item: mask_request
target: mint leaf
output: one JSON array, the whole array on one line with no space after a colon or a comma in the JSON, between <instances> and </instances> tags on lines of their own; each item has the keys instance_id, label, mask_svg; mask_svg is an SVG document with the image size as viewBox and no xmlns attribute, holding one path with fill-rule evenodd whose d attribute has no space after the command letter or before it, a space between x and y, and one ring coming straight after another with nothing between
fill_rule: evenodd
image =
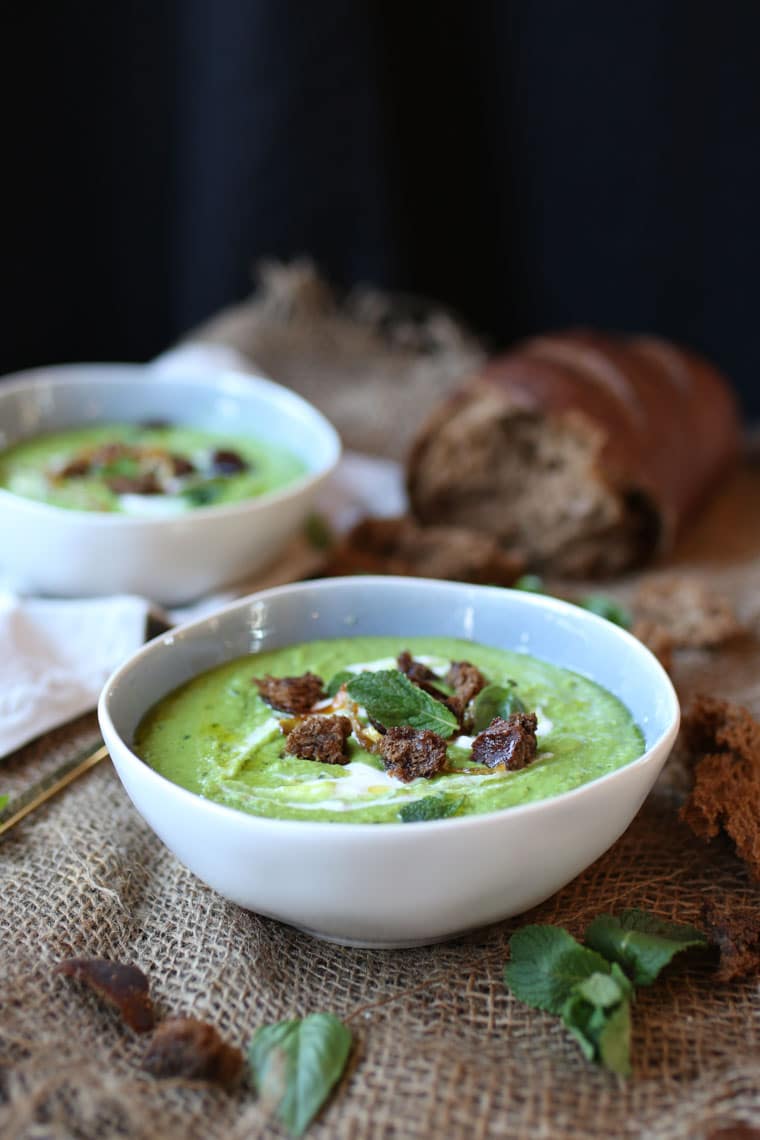
<instances>
[{"instance_id":1,"label":"mint leaf","mask_svg":"<svg viewBox=\"0 0 760 1140\"><path fill-rule=\"evenodd\" d=\"M623 967L636 985L650 985L677 953L690 948L706 948L708 943L705 935L692 926L668 922L640 909L624 910L619 917L607 914L599 915L586 930L585 941L587 945Z\"/></svg>"},{"instance_id":2,"label":"mint leaf","mask_svg":"<svg viewBox=\"0 0 760 1140\"><path fill-rule=\"evenodd\" d=\"M288 1020L259 1028L253 1037L247 1054L253 1083L259 1096L276 1106L277 1116L293 1136L301 1136L320 1108L344 1070L351 1046L351 1033L341 1021L330 1013L314 1013L302 1019Z\"/></svg>"},{"instance_id":3,"label":"mint leaf","mask_svg":"<svg viewBox=\"0 0 760 1140\"><path fill-rule=\"evenodd\" d=\"M347 670L336 673L324 688L328 696L334 697L342 685L350 680L355 674Z\"/></svg>"},{"instance_id":4,"label":"mint leaf","mask_svg":"<svg viewBox=\"0 0 760 1140\"><path fill-rule=\"evenodd\" d=\"M630 629L633 623L632 616L628 610L618 602L603 595L592 594L579 599L575 604L625 629Z\"/></svg>"},{"instance_id":5,"label":"mint leaf","mask_svg":"<svg viewBox=\"0 0 760 1140\"><path fill-rule=\"evenodd\" d=\"M517 998L532 1006L560 1015L576 984L596 973L610 973L610 965L602 956L581 945L564 929L546 925L529 925L516 932L510 940L511 957L504 970L504 981Z\"/></svg>"},{"instance_id":6,"label":"mint leaf","mask_svg":"<svg viewBox=\"0 0 760 1140\"><path fill-rule=\"evenodd\" d=\"M9 795L0 795L0 812L4 811L4 810L7 805L9 801Z\"/></svg>"},{"instance_id":7,"label":"mint leaf","mask_svg":"<svg viewBox=\"0 0 760 1140\"><path fill-rule=\"evenodd\" d=\"M219 499L222 492L222 485L218 482L209 481L209 482L196 484L181 491L181 497L193 506L200 507L213 504Z\"/></svg>"},{"instance_id":8,"label":"mint leaf","mask_svg":"<svg viewBox=\"0 0 760 1140\"><path fill-rule=\"evenodd\" d=\"M579 1044L586 1058L602 1065L606 1068L621 1075L630 1075L630 1038L631 1034L630 1001L625 998L611 1008L595 1007L578 994L574 994L567 1002L562 1015L563 1022Z\"/></svg>"},{"instance_id":9,"label":"mint leaf","mask_svg":"<svg viewBox=\"0 0 760 1140\"><path fill-rule=\"evenodd\" d=\"M537 575L533 574L527 574L520 576L513 584L511 588L527 592L544 593L544 588L543 579Z\"/></svg>"},{"instance_id":10,"label":"mint leaf","mask_svg":"<svg viewBox=\"0 0 760 1140\"><path fill-rule=\"evenodd\" d=\"M496 716L506 719L513 713L526 711L525 706L512 686L502 686L495 684L489 684L482 689L475 699L472 708L472 717L474 733L479 733L488 727Z\"/></svg>"},{"instance_id":11,"label":"mint leaf","mask_svg":"<svg viewBox=\"0 0 760 1140\"><path fill-rule=\"evenodd\" d=\"M630 984L617 966L617 974L594 973L574 987L562 1010L563 1022L577 1040L585 1056L622 1075L630 1073Z\"/></svg>"},{"instance_id":12,"label":"mint leaf","mask_svg":"<svg viewBox=\"0 0 760 1140\"><path fill-rule=\"evenodd\" d=\"M631 995L632 989L631 985L627 978L618 968L618 974L596 972L574 986L574 992L596 1008L606 1009L619 1003L623 998Z\"/></svg>"},{"instance_id":13,"label":"mint leaf","mask_svg":"<svg viewBox=\"0 0 760 1140\"><path fill-rule=\"evenodd\" d=\"M622 1076L629 1076L631 1071L630 1054L631 1027L630 1002L626 999L609 1014L597 1040L600 1061L605 1068Z\"/></svg>"},{"instance_id":14,"label":"mint leaf","mask_svg":"<svg viewBox=\"0 0 760 1140\"><path fill-rule=\"evenodd\" d=\"M456 814L462 806L465 800L464 796L456 798L442 794L437 794L418 799L403 805L399 811L399 816L402 822L419 822L450 817Z\"/></svg>"},{"instance_id":15,"label":"mint leaf","mask_svg":"<svg viewBox=\"0 0 760 1140\"><path fill-rule=\"evenodd\" d=\"M334 540L330 525L326 517L320 513L314 512L307 517L305 525L305 534L308 542L317 550L326 550L330 548Z\"/></svg>"},{"instance_id":16,"label":"mint leaf","mask_svg":"<svg viewBox=\"0 0 760 1140\"><path fill-rule=\"evenodd\" d=\"M396 670L359 673L348 683L347 690L352 699L364 707L371 718L386 727L408 725L420 731L430 730L448 739L458 727L457 719L447 707L414 684L404 675Z\"/></svg>"}]
</instances>

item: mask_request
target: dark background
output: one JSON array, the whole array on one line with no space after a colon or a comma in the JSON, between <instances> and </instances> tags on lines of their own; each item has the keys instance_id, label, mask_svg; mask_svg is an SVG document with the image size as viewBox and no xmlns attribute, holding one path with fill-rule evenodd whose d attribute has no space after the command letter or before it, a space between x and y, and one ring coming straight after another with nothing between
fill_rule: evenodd
<instances>
[{"instance_id":1,"label":"dark background","mask_svg":"<svg viewBox=\"0 0 760 1140\"><path fill-rule=\"evenodd\" d=\"M19 5L3 21L2 257L4 292L0 371L70 359L147 359L213 311L249 293L256 259L309 254L338 288L364 281L447 301L497 348L529 332L576 323L663 333L709 353L733 379L748 415L760 416L757 274L760 257L760 5L753 0L478 0L433 4L376 0L73 0Z\"/></svg>"}]
</instances>

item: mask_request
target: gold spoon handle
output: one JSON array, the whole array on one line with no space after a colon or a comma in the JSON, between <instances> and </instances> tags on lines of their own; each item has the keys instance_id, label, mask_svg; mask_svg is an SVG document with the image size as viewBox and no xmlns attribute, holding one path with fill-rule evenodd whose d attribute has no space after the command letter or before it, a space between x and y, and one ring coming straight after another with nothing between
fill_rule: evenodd
<instances>
[{"instance_id":1,"label":"gold spoon handle","mask_svg":"<svg viewBox=\"0 0 760 1140\"><path fill-rule=\"evenodd\" d=\"M7 832L38 807L53 797L108 756L108 749L103 745L86 755L67 762L8 805L4 812L0 814L0 836Z\"/></svg>"}]
</instances>

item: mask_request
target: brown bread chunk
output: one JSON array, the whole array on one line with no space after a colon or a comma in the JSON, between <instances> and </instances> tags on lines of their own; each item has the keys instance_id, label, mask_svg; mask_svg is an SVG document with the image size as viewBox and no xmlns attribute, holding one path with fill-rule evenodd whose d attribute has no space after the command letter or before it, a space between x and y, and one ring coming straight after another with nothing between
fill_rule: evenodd
<instances>
[{"instance_id":1,"label":"brown bread chunk","mask_svg":"<svg viewBox=\"0 0 760 1140\"><path fill-rule=\"evenodd\" d=\"M503 550L495 538L463 526L421 526L409 517L392 518L368 518L359 522L337 546L325 572L330 575L372 573L427 577L509 587L524 570L524 561Z\"/></svg>"},{"instance_id":2,"label":"brown bread chunk","mask_svg":"<svg viewBox=\"0 0 760 1140\"><path fill-rule=\"evenodd\" d=\"M454 690L457 697L464 707L484 688L487 683L486 679L477 667L466 661L452 662L446 677L446 681Z\"/></svg>"},{"instance_id":3,"label":"brown bread chunk","mask_svg":"<svg viewBox=\"0 0 760 1140\"><path fill-rule=\"evenodd\" d=\"M731 981L737 978L760 975L760 929L756 907L743 906L733 903L729 906L720 906L712 900L707 900L702 907L701 924L710 941L719 948L720 962L716 976L719 981Z\"/></svg>"},{"instance_id":4,"label":"brown bread chunk","mask_svg":"<svg viewBox=\"0 0 760 1140\"><path fill-rule=\"evenodd\" d=\"M82 456L78 456L69 461L66 465L59 470L53 473L49 473L50 477L55 481L65 479L87 477L91 472L91 467L90 460L86 457Z\"/></svg>"},{"instance_id":5,"label":"brown bread chunk","mask_svg":"<svg viewBox=\"0 0 760 1140\"><path fill-rule=\"evenodd\" d=\"M295 715L302 715L310 711L313 705L324 696L322 679L308 671L306 674L296 677L274 677L267 675L261 678L253 678L262 699L273 708Z\"/></svg>"},{"instance_id":6,"label":"brown bread chunk","mask_svg":"<svg viewBox=\"0 0 760 1140\"><path fill-rule=\"evenodd\" d=\"M471 527L492 536L534 570L563 576L609 575L637 565L672 545L673 538L739 454L741 433L737 404L730 385L708 362L673 344L650 337L621 337L582 328L547 334L522 342L494 359L462 389L436 407L417 434L407 461L407 484L413 516L422 524Z\"/></svg>"},{"instance_id":7,"label":"brown bread chunk","mask_svg":"<svg viewBox=\"0 0 760 1140\"><path fill-rule=\"evenodd\" d=\"M107 478L106 483L109 489L115 494L129 494L150 495L163 493L164 489L158 480L155 472L147 472L133 476L120 475Z\"/></svg>"},{"instance_id":8,"label":"brown bread chunk","mask_svg":"<svg viewBox=\"0 0 760 1140\"><path fill-rule=\"evenodd\" d=\"M399 654L397 661L397 667L399 671L403 673L414 683L418 684L422 681L434 681L438 679L437 675L428 667L421 662L415 660L409 651L405 650Z\"/></svg>"},{"instance_id":9,"label":"brown bread chunk","mask_svg":"<svg viewBox=\"0 0 760 1140\"><path fill-rule=\"evenodd\" d=\"M161 1023L152 1038L143 1058L141 1068L159 1078L181 1078L213 1082L225 1086L232 1085L240 1076L243 1066L243 1056L240 1050L225 1043L214 1026L193 1018L173 1018Z\"/></svg>"},{"instance_id":10,"label":"brown bread chunk","mask_svg":"<svg viewBox=\"0 0 760 1140\"><path fill-rule=\"evenodd\" d=\"M351 720L345 716L326 716L314 715L307 717L292 729L287 737L285 751L302 759L319 761L323 763L344 765L350 760L346 750L346 742L352 731Z\"/></svg>"},{"instance_id":11,"label":"brown bread chunk","mask_svg":"<svg viewBox=\"0 0 760 1140\"><path fill-rule=\"evenodd\" d=\"M760 880L760 725L745 708L727 701L701 696L696 698L684 719L683 736L694 772L692 791L680 810L680 818L700 837L710 841L722 831L729 836L754 879Z\"/></svg>"},{"instance_id":12,"label":"brown bread chunk","mask_svg":"<svg viewBox=\"0 0 760 1140\"><path fill-rule=\"evenodd\" d=\"M188 459L182 456L172 453L167 456L171 474L175 477L185 476L193 473L197 470L194 464Z\"/></svg>"},{"instance_id":13,"label":"brown bread chunk","mask_svg":"<svg viewBox=\"0 0 760 1140\"><path fill-rule=\"evenodd\" d=\"M446 741L436 733L427 730L419 731L410 726L398 726L389 728L382 739L380 752L386 772L406 783L418 778L429 778L438 774L443 770L446 762Z\"/></svg>"},{"instance_id":14,"label":"brown bread chunk","mask_svg":"<svg viewBox=\"0 0 760 1140\"><path fill-rule=\"evenodd\" d=\"M631 632L638 639L652 652L666 671L671 672L673 665L673 657L674 645L672 636L664 626L644 619L639 619L634 621Z\"/></svg>"},{"instance_id":15,"label":"brown bread chunk","mask_svg":"<svg viewBox=\"0 0 760 1140\"><path fill-rule=\"evenodd\" d=\"M231 449L218 449L213 452L212 459L212 463L215 473L223 475L230 475L239 473L248 469L248 464L239 453Z\"/></svg>"},{"instance_id":16,"label":"brown bread chunk","mask_svg":"<svg viewBox=\"0 0 760 1140\"><path fill-rule=\"evenodd\" d=\"M515 712L507 720L496 716L489 726L474 739L472 747L472 758L474 762L481 763L492 769L500 765L510 770L517 770L526 766L535 758L537 750L536 732L537 720L535 713Z\"/></svg>"},{"instance_id":17,"label":"brown bread chunk","mask_svg":"<svg viewBox=\"0 0 760 1140\"><path fill-rule=\"evenodd\" d=\"M707 648L719 645L740 635L744 632L729 601L718 594L698 578L684 575L667 575L643 581L632 602L637 627L660 630L660 637L669 637L674 648ZM640 638L649 644L649 640L646 636Z\"/></svg>"},{"instance_id":18,"label":"brown bread chunk","mask_svg":"<svg viewBox=\"0 0 760 1140\"><path fill-rule=\"evenodd\" d=\"M431 682L439 679L435 673L422 663L415 660L408 651L402 651L397 660L397 668L415 685L445 705L449 706L449 700L448 695ZM455 715L460 715L455 711Z\"/></svg>"}]
</instances>

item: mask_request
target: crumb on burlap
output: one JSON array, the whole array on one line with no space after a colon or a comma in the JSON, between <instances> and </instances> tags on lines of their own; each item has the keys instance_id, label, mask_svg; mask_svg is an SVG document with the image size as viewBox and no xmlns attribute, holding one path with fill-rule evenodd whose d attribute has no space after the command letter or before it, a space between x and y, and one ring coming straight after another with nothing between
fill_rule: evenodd
<instances>
[{"instance_id":1,"label":"crumb on burlap","mask_svg":"<svg viewBox=\"0 0 760 1140\"><path fill-rule=\"evenodd\" d=\"M525 569L522 560L503 549L496 539L482 532L454 526L422 526L407 516L389 518L369 517L358 522L336 547L325 573L330 576L363 573L391 574L436 578L502 586L510 586Z\"/></svg>"},{"instance_id":2,"label":"crumb on burlap","mask_svg":"<svg viewBox=\"0 0 760 1140\"><path fill-rule=\"evenodd\" d=\"M143 1057L141 1068L159 1078L181 1078L215 1083L228 1087L237 1082L243 1070L244 1060L241 1050L227 1044L214 1026L194 1018L172 1018L161 1023L156 1030Z\"/></svg>"},{"instance_id":3,"label":"crumb on burlap","mask_svg":"<svg viewBox=\"0 0 760 1140\"><path fill-rule=\"evenodd\" d=\"M58 962L52 973L65 976L84 984L93 992L118 1010L125 1024L138 1033L149 1032L155 1025L155 1011L149 993L149 983L145 974L135 965L106 959L90 958L69 958Z\"/></svg>"},{"instance_id":4,"label":"crumb on burlap","mask_svg":"<svg viewBox=\"0 0 760 1140\"><path fill-rule=\"evenodd\" d=\"M710 841L722 831L729 836L754 879L760 880L760 725L745 708L727 701L699 695L694 701L683 721L683 738L693 771L693 787L680 812L681 818L697 836Z\"/></svg>"},{"instance_id":5,"label":"crumb on burlap","mask_svg":"<svg viewBox=\"0 0 760 1140\"><path fill-rule=\"evenodd\" d=\"M639 619L634 621L630 632L647 646L668 673L672 672L674 644L671 634L661 625L647 619Z\"/></svg>"},{"instance_id":6,"label":"crumb on burlap","mask_svg":"<svg viewBox=\"0 0 760 1140\"><path fill-rule=\"evenodd\" d=\"M756 907L738 905L734 902L729 905L719 905L713 900L705 900L701 910L701 925L709 939L719 949L720 961L716 974L718 980L727 981L760 974L760 929Z\"/></svg>"},{"instance_id":7,"label":"crumb on burlap","mask_svg":"<svg viewBox=\"0 0 760 1140\"><path fill-rule=\"evenodd\" d=\"M648 632L648 637L637 634L659 656L650 639L656 636L663 644L669 637L672 649L689 648L714 648L745 633L730 602L698 578L688 575L671 575L646 578L639 587L632 601L635 624Z\"/></svg>"}]
</instances>

